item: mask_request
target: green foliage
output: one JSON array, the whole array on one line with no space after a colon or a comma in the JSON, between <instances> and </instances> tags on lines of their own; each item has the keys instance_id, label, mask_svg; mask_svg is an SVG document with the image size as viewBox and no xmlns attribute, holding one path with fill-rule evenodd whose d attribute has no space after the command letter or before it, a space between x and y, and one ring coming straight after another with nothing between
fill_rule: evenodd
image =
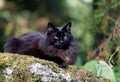
<instances>
[{"instance_id":1,"label":"green foliage","mask_svg":"<svg viewBox=\"0 0 120 82\"><path fill-rule=\"evenodd\" d=\"M116 79L113 71L111 67L109 66L108 65L106 62L102 61L98 61L92 60L94 61L91 61L85 64L84 67L85 68L90 69L94 75L99 76L105 77L111 80L111 82L116 82Z\"/></svg>"},{"instance_id":2,"label":"green foliage","mask_svg":"<svg viewBox=\"0 0 120 82\"><path fill-rule=\"evenodd\" d=\"M77 41L79 49L79 53L77 54L79 54L78 58L77 65L83 65L86 61L86 57L87 51L89 51L91 47L92 47L94 43L93 33L92 31L93 27L92 18L93 20L92 13L92 6L82 2L81 0L74 0L68 1L70 0L65 0L65 11L69 12L67 13L70 18L70 20L72 20L74 28L73 26L72 28L72 32ZM72 9L72 13L71 11Z\"/></svg>"},{"instance_id":3,"label":"green foliage","mask_svg":"<svg viewBox=\"0 0 120 82\"><path fill-rule=\"evenodd\" d=\"M120 7L120 0L111 0L111 8L118 9L116 8Z\"/></svg>"},{"instance_id":4,"label":"green foliage","mask_svg":"<svg viewBox=\"0 0 120 82\"><path fill-rule=\"evenodd\" d=\"M114 66L113 69L115 73L116 78L116 82L120 82L120 65L116 66Z\"/></svg>"},{"instance_id":5,"label":"green foliage","mask_svg":"<svg viewBox=\"0 0 120 82\"><path fill-rule=\"evenodd\" d=\"M97 29L93 31L97 31L95 33L95 39L96 37L97 39L96 42L96 43L103 40L107 35L108 37L110 30L111 32L111 28L108 27L108 18L106 17L109 17L108 10L109 10L109 6L107 1L103 0L99 0L101 1L96 1L92 4L96 5L92 7L95 9L93 10L94 14L94 24L93 22L94 26L95 29ZM106 6L107 4L108 6ZM98 38L97 37L100 37Z\"/></svg>"}]
</instances>

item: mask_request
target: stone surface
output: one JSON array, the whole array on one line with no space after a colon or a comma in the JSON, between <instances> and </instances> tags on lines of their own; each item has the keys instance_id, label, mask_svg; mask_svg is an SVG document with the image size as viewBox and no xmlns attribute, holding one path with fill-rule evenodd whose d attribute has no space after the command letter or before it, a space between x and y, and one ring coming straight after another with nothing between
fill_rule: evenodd
<instances>
[{"instance_id":1,"label":"stone surface","mask_svg":"<svg viewBox=\"0 0 120 82\"><path fill-rule=\"evenodd\" d=\"M28 56L16 54L4 53L0 53L0 82L110 82L109 80L102 77L98 77L94 76L91 72L81 67L73 66L72 65L65 69L61 68L59 68L57 64L53 62L36 58L32 57L33 56Z\"/></svg>"}]
</instances>

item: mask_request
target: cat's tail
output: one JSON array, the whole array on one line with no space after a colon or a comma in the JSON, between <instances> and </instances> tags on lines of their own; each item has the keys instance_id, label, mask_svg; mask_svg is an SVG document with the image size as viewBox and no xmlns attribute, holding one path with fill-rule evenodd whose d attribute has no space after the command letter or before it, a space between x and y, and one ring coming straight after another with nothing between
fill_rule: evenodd
<instances>
[{"instance_id":1,"label":"cat's tail","mask_svg":"<svg viewBox=\"0 0 120 82\"><path fill-rule=\"evenodd\" d=\"M9 38L6 42L4 46L4 52L16 53L19 48L20 44L20 40L16 38L12 38L14 37L10 38Z\"/></svg>"}]
</instances>

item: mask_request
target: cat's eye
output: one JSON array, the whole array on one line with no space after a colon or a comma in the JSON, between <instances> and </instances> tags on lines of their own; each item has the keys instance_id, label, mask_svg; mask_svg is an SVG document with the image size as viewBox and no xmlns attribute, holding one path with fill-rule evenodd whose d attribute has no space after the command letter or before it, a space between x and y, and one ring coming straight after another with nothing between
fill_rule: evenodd
<instances>
[{"instance_id":1,"label":"cat's eye","mask_svg":"<svg viewBox=\"0 0 120 82\"><path fill-rule=\"evenodd\" d=\"M58 37L56 36L52 37L55 39L58 39Z\"/></svg>"},{"instance_id":2,"label":"cat's eye","mask_svg":"<svg viewBox=\"0 0 120 82\"><path fill-rule=\"evenodd\" d=\"M64 36L64 39L67 39L67 36Z\"/></svg>"}]
</instances>

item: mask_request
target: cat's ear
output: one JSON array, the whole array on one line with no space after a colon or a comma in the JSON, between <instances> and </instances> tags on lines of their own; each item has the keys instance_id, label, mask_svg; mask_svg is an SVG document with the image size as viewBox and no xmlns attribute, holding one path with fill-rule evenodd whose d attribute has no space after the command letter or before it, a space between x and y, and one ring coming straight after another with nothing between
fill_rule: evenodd
<instances>
[{"instance_id":1,"label":"cat's ear","mask_svg":"<svg viewBox=\"0 0 120 82\"><path fill-rule=\"evenodd\" d=\"M64 31L68 32L72 31L71 30L72 23L70 22L68 22L63 28Z\"/></svg>"},{"instance_id":2,"label":"cat's ear","mask_svg":"<svg viewBox=\"0 0 120 82\"><path fill-rule=\"evenodd\" d=\"M47 30L49 32L55 31L56 28L55 27L52 23L48 23Z\"/></svg>"}]
</instances>

